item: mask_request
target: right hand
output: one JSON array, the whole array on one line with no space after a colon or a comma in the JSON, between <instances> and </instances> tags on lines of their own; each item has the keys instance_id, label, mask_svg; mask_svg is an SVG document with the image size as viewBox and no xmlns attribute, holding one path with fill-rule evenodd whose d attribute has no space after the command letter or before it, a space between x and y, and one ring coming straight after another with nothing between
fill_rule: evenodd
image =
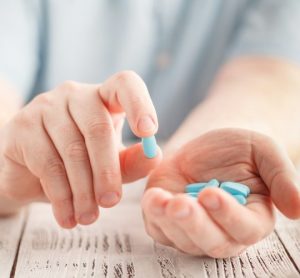
<instances>
[{"instance_id":1,"label":"right hand","mask_svg":"<svg viewBox=\"0 0 300 278\"><path fill-rule=\"evenodd\" d=\"M0 197L8 198L14 202L24 205L34 201L50 201L57 221L63 228L73 228L77 223L84 224L89 224L95 221L99 215L98 205L104 207L110 207L118 203L121 197L121 189L122 183L131 182L147 175L161 160L161 152L153 159L148 159L144 156L141 144L137 144L127 148L123 147L121 135L125 113L131 129L137 137L144 137L151 136L157 132L158 124L156 113L145 84L140 77L130 71L125 71L114 75L102 84L98 85L90 85L67 81L53 90L39 95L20 111L15 116L0 132Z\"/></svg>"}]
</instances>

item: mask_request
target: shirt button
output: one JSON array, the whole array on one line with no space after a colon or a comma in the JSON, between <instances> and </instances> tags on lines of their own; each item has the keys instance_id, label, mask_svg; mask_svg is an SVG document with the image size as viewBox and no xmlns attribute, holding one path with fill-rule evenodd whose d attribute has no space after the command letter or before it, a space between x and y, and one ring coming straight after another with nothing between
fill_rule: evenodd
<instances>
[{"instance_id":1,"label":"shirt button","mask_svg":"<svg viewBox=\"0 0 300 278\"><path fill-rule=\"evenodd\" d=\"M163 70L167 68L169 66L171 59L169 52L165 52L167 51L159 53L158 58L157 56L156 63L157 67L159 70Z\"/></svg>"}]
</instances>

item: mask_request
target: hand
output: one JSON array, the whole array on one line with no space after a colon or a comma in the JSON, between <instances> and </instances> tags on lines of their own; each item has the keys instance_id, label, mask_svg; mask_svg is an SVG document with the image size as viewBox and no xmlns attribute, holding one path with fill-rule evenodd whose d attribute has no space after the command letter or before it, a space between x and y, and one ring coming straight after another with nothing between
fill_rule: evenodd
<instances>
[{"instance_id":1,"label":"hand","mask_svg":"<svg viewBox=\"0 0 300 278\"><path fill-rule=\"evenodd\" d=\"M122 182L127 183L143 177L159 162L161 157L160 152L155 159L147 159L144 155L140 143L126 149L122 144L121 135L125 112L131 128L135 135L141 137L150 136L156 133L158 126L156 113L146 87L142 80L134 73L129 71L116 74L100 85L90 85L71 82L66 82L51 91L38 96L18 113L0 132L0 195L22 205L33 201L46 200L51 202L54 214L61 227L70 228L77 224L90 224L98 218L98 205L105 207L113 206L120 200Z\"/></svg>"},{"instance_id":2,"label":"hand","mask_svg":"<svg viewBox=\"0 0 300 278\"><path fill-rule=\"evenodd\" d=\"M220 129L205 134L185 145L169 159L164 161L151 173L142 202L145 223L147 232L155 240L163 244L171 246L189 254L219 258L234 256L240 253L248 246L264 238L273 230L275 219L272 206L272 201L282 213L291 218L300 218L300 199L299 191L296 186L299 182L297 174L292 163L285 152L270 138L254 132L240 129ZM182 194L186 185L190 183L207 181L215 177L220 181L234 181L243 183L250 187L251 193L246 206L240 205L232 196L218 188L207 188L200 193L197 200Z\"/></svg>"}]
</instances>

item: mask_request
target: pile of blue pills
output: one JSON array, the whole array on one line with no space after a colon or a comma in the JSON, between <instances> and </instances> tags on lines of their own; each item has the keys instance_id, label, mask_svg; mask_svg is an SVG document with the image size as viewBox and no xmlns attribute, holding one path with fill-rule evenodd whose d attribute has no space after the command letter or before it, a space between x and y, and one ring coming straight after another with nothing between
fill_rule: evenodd
<instances>
[{"instance_id":1,"label":"pile of blue pills","mask_svg":"<svg viewBox=\"0 0 300 278\"><path fill-rule=\"evenodd\" d=\"M249 187L241 183L234 182L228 181L220 183L217 179L211 179L210 181L206 182L193 183L186 186L185 189L186 194L192 197L197 198L199 193L206 188L212 187L216 187L221 189L232 195L240 204L245 205L247 202L247 198L250 193ZM147 158L151 159L157 156L157 145L156 141L155 136L146 137L142 138L142 145L144 154Z\"/></svg>"},{"instance_id":2,"label":"pile of blue pills","mask_svg":"<svg viewBox=\"0 0 300 278\"><path fill-rule=\"evenodd\" d=\"M143 151L145 156L150 159L154 158L157 154L157 145L156 140L154 134L153 136L147 137L142 138L142 143Z\"/></svg>"},{"instance_id":3,"label":"pile of blue pills","mask_svg":"<svg viewBox=\"0 0 300 278\"><path fill-rule=\"evenodd\" d=\"M250 192L250 191L249 187L241 183L234 182L228 181L220 183L217 179L212 179L208 182L202 182L190 184L185 187L185 191L189 196L197 198L199 193L206 188L214 187L219 188L223 190L232 195L240 204L245 205L247 202L247 197L249 196Z\"/></svg>"}]
</instances>

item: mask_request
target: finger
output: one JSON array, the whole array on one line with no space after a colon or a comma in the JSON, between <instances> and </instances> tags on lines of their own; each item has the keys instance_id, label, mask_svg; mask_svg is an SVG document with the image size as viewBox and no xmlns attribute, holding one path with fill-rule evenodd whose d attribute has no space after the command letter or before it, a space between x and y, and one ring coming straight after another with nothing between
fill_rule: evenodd
<instances>
[{"instance_id":1,"label":"finger","mask_svg":"<svg viewBox=\"0 0 300 278\"><path fill-rule=\"evenodd\" d=\"M177 224L172 221L172 215L171 217L167 215L166 211L169 203L172 202L173 196L172 194L159 188L148 189L145 194L144 207L144 211L147 215L150 221L160 228L163 233L172 244L175 247L183 252L195 255L202 255L203 253L200 248L197 247Z\"/></svg>"},{"instance_id":2,"label":"finger","mask_svg":"<svg viewBox=\"0 0 300 278\"><path fill-rule=\"evenodd\" d=\"M248 202L247 206L242 206L231 196L227 193L215 188L206 189L199 194L199 201L204 207L213 220L225 231L240 244L245 245L250 245L259 241L269 234L270 234L274 227L275 218L273 214L272 203L269 197L262 195L256 194L248 196Z\"/></svg>"},{"instance_id":3,"label":"finger","mask_svg":"<svg viewBox=\"0 0 300 278\"><path fill-rule=\"evenodd\" d=\"M223 258L237 255L244 247L236 242L213 221L202 206L190 197L180 194L173 199L167 206L167 214L171 217L173 217L173 221L179 225L196 246L198 246L206 255L216 258Z\"/></svg>"},{"instance_id":4,"label":"finger","mask_svg":"<svg viewBox=\"0 0 300 278\"><path fill-rule=\"evenodd\" d=\"M290 218L300 218L300 204L299 177L295 168L285 151L279 146L275 144L273 140L260 136L253 137L253 155L260 175L269 189L273 201L280 211Z\"/></svg>"},{"instance_id":5,"label":"finger","mask_svg":"<svg viewBox=\"0 0 300 278\"><path fill-rule=\"evenodd\" d=\"M89 158L84 139L69 114L67 107L63 107L62 104L66 103L66 100L61 100L60 103L56 103L55 107L56 109L55 113L51 110L51 106L44 109L43 116L43 123L47 132L58 152L64 164L69 182L72 192L76 220L81 224L86 225L95 221L98 217L98 208L94 196L92 173Z\"/></svg>"},{"instance_id":6,"label":"finger","mask_svg":"<svg viewBox=\"0 0 300 278\"><path fill-rule=\"evenodd\" d=\"M143 217L146 230L147 234L155 240L161 244L169 246L173 246L171 242L163 233L160 228L155 225L154 223L149 221L148 206L149 200L147 190L145 195L144 193L144 195L141 204L143 212ZM146 207L148 209L145 211Z\"/></svg>"},{"instance_id":7,"label":"finger","mask_svg":"<svg viewBox=\"0 0 300 278\"><path fill-rule=\"evenodd\" d=\"M165 236L161 229L154 224L155 223L150 223L149 221L145 221L145 226L147 234L151 237L157 242L163 245L170 246L170 247L174 247L174 246L170 240Z\"/></svg>"},{"instance_id":8,"label":"finger","mask_svg":"<svg viewBox=\"0 0 300 278\"><path fill-rule=\"evenodd\" d=\"M10 135L11 141L20 152L14 151L8 153L15 153L17 157L12 157L12 160L27 167L32 174L39 178L42 187L52 205L54 214L56 219L61 226L65 228L71 228L75 226L76 222L74 218L74 211L72 199L72 195L64 166L62 161L54 146L42 126L41 118L37 118L33 121L27 117L27 113L20 113L14 122L12 130L18 130L18 136ZM28 138L28 130L30 130L30 138Z\"/></svg>"},{"instance_id":9,"label":"finger","mask_svg":"<svg viewBox=\"0 0 300 278\"><path fill-rule=\"evenodd\" d=\"M162 157L162 153L158 146L157 156L153 159L149 159L145 157L141 143L139 143L134 145L127 148L120 152L120 160L122 176L123 182L126 183L134 181L144 177L148 175L161 161Z\"/></svg>"},{"instance_id":10,"label":"finger","mask_svg":"<svg viewBox=\"0 0 300 278\"><path fill-rule=\"evenodd\" d=\"M121 185L122 185L118 146L117 137L114 128L113 122L107 110L93 86L82 85L85 90L84 95L80 90L78 93L72 94L69 100L69 109L72 117L76 123L84 138L88 153L92 170L95 196L96 196L97 203L103 207L110 207L119 202L121 195ZM89 107L89 109L82 109L82 107Z\"/></svg>"},{"instance_id":11,"label":"finger","mask_svg":"<svg viewBox=\"0 0 300 278\"><path fill-rule=\"evenodd\" d=\"M156 133L158 128L158 124L156 112L145 84L141 78L138 75L131 71L125 71L116 74L111 77L99 87L99 93L104 103L110 112L118 112L125 111L130 126L135 135L139 137L145 137L150 136Z\"/></svg>"}]
</instances>

